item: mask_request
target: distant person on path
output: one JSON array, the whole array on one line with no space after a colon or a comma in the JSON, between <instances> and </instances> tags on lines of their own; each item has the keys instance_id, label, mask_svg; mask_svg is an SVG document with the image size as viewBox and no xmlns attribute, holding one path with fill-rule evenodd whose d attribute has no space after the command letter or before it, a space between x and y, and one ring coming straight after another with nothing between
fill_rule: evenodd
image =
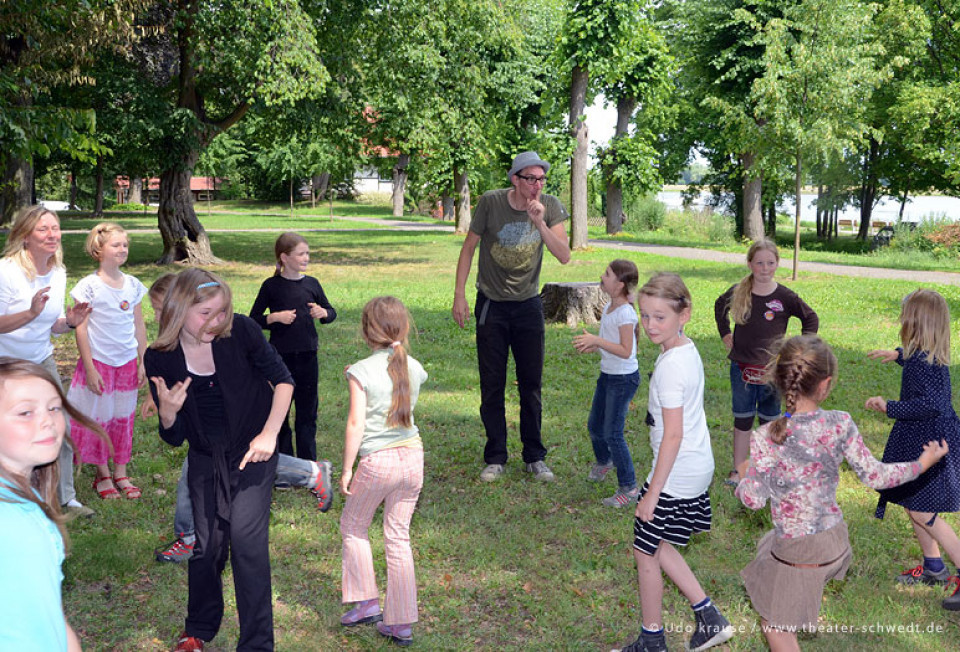
<instances>
[{"instance_id":1,"label":"distant person on path","mask_svg":"<svg viewBox=\"0 0 960 652\"><path fill-rule=\"evenodd\" d=\"M54 213L38 205L23 209L14 219L0 261L0 355L27 360L41 365L59 380L51 336L65 334L83 323L92 309L85 303L78 303L64 311L66 280L59 219ZM59 498L62 506L75 515L90 516L95 512L77 500L74 482L73 449L69 443L69 423L60 456Z\"/></svg>"},{"instance_id":2,"label":"distant person on path","mask_svg":"<svg viewBox=\"0 0 960 652\"><path fill-rule=\"evenodd\" d=\"M557 197L541 194L551 164L541 160L537 152L525 151L516 156L508 173L512 188L488 191L480 198L459 256L452 315L462 329L470 313L465 290L475 250L480 245L475 309L477 353L481 390L480 412L487 438L484 455L486 465L480 476L483 481L494 481L502 474L508 458L505 404L508 353L514 356L520 404L520 433L525 469L539 480L552 481L555 477L544 461L547 453L541 438L541 391L545 344L543 308L539 294L539 279L544 245L561 264L569 263L571 255L564 223L569 216Z\"/></svg>"},{"instance_id":3,"label":"distant person on path","mask_svg":"<svg viewBox=\"0 0 960 652\"><path fill-rule=\"evenodd\" d=\"M952 595L943 600L942 606L949 610L960 610L960 578L951 574L941 558L940 547L944 548L955 566L960 565L960 541L952 526L938 514L960 511L960 419L953 408L950 373L950 317L948 305L942 295L934 291L918 289L903 300L900 317L902 349L871 351L868 356L886 363L895 362L902 367L900 398L896 401L877 396L868 399L865 406L895 420L882 457L883 463L903 462L915 459L923 452L927 440L944 440L952 451L927 473L912 482L881 492L875 516L882 519L888 502L899 504L906 509L924 557L922 563L897 577L897 582L903 584L954 584Z\"/></svg>"},{"instance_id":4,"label":"distant person on path","mask_svg":"<svg viewBox=\"0 0 960 652\"><path fill-rule=\"evenodd\" d=\"M724 345L729 352L733 416L734 420L733 468L725 482L735 487L740 479L736 469L749 456L750 436L756 416L762 425L778 418L780 414L780 399L775 388L763 381L763 372L770 359L770 351L776 342L785 335L790 317L796 317L801 321L801 334L816 334L819 327L818 316L797 294L774 280L779 263L779 253L775 243L769 239L761 238L753 243L747 252L747 264L751 272L720 296L715 303L715 317L718 330ZM729 319L732 315L735 327L731 333Z\"/></svg>"}]
</instances>

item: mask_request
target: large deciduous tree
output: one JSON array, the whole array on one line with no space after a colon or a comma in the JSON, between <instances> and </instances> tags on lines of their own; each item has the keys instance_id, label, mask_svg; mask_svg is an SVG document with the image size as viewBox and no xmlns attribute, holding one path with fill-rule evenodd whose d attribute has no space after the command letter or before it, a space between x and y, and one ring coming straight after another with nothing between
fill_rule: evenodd
<instances>
[{"instance_id":1,"label":"large deciduous tree","mask_svg":"<svg viewBox=\"0 0 960 652\"><path fill-rule=\"evenodd\" d=\"M157 33L141 40L137 54L155 82L170 90L164 152L167 156L161 173L158 221L165 248L159 262L185 261L195 265L216 262L205 231L195 214L189 182L201 151L215 136L239 122L255 102L270 105L288 103L319 94L329 79L316 41L317 21L332 18L311 16L299 0L263 0L253 3L226 3L201 0L180 0L158 4L143 17L143 25L158 28Z\"/></svg>"}]
</instances>

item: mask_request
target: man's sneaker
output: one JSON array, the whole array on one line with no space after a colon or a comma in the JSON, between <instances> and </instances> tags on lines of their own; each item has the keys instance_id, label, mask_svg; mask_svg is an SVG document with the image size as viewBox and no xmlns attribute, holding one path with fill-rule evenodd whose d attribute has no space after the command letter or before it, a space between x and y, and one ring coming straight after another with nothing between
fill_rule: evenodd
<instances>
[{"instance_id":1,"label":"man's sneaker","mask_svg":"<svg viewBox=\"0 0 960 652\"><path fill-rule=\"evenodd\" d=\"M602 500L602 505L613 507L621 507L636 504L640 489L636 486L631 489L624 490L621 486L614 495Z\"/></svg>"},{"instance_id":2,"label":"man's sneaker","mask_svg":"<svg viewBox=\"0 0 960 652\"><path fill-rule=\"evenodd\" d=\"M535 479L547 482L551 482L555 480L555 477L553 473L545 463L541 460L536 462L526 464L524 469L528 472L534 474Z\"/></svg>"},{"instance_id":3,"label":"man's sneaker","mask_svg":"<svg viewBox=\"0 0 960 652\"><path fill-rule=\"evenodd\" d=\"M947 610L954 611L960 611L960 577L956 576L951 576L947 582L946 590L950 590L952 585L954 585L951 595L942 601L942 607Z\"/></svg>"},{"instance_id":4,"label":"man's sneaker","mask_svg":"<svg viewBox=\"0 0 960 652\"><path fill-rule=\"evenodd\" d=\"M655 634L650 634L645 632L641 632L640 636L632 643L618 650L614 649L610 652L668 652L664 631L661 631Z\"/></svg>"},{"instance_id":5,"label":"man's sneaker","mask_svg":"<svg viewBox=\"0 0 960 652\"><path fill-rule=\"evenodd\" d=\"M921 564L916 567L905 571L895 578L898 584L911 585L920 583L928 585L941 585L946 583L950 577L950 572L946 566L940 571L935 573L928 570Z\"/></svg>"},{"instance_id":6,"label":"man's sneaker","mask_svg":"<svg viewBox=\"0 0 960 652\"><path fill-rule=\"evenodd\" d=\"M498 479L504 473L504 466L501 464L488 464L483 470L480 475L480 479L485 482L492 482Z\"/></svg>"},{"instance_id":7,"label":"man's sneaker","mask_svg":"<svg viewBox=\"0 0 960 652\"><path fill-rule=\"evenodd\" d=\"M331 483L332 473L332 464L327 460L320 460L316 462L318 467L318 471L313 484L315 485L310 490L317 498L318 502L317 506L320 512L327 512L333 504L334 494L333 488Z\"/></svg>"},{"instance_id":8,"label":"man's sneaker","mask_svg":"<svg viewBox=\"0 0 960 652\"><path fill-rule=\"evenodd\" d=\"M593 482L602 482L610 471L614 468L614 464L600 464L594 463L587 477L587 480Z\"/></svg>"},{"instance_id":9,"label":"man's sneaker","mask_svg":"<svg viewBox=\"0 0 960 652\"><path fill-rule=\"evenodd\" d=\"M91 517L96 513L90 508L85 506L75 499L72 499L62 506L62 510L69 518L84 517Z\"/></svg>"},{"instance_id":10,"label":"man's sneaker","mask_svg":"<svg viewBox=\"0 0 960 652\"><path fill-rule=\"evenodd\" d=\"M715 605L711 604L709 606L694 612L696 621L696 630L693 634L688 644L687 649L694 652L707 649L714 646L719 645L730 639L734 633L734 629L729 622L719 611Z\"/></svg>"},{"instance_id":11,"label":"man's sneaker","mask_svg":"<svg viewBox=\"0 0 960 652\"><path fill-rule=\"evenodd\" d=\"M195 543L187 543L181 538L177 538L176 540L160 548L155 551L155 557L158 562L181 563L189 560L192 556Z\"/></svg>"}]
</instances>

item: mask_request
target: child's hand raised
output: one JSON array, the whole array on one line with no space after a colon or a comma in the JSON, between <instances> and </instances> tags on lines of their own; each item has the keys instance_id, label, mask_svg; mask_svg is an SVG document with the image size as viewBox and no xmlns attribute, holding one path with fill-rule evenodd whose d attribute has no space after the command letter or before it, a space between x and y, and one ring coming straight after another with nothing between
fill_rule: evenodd
<instances>
[{"instance_id":1,"label":"child's hand raised","mask_svg":"<svg viewBox=\"0 0 960 652\"><path fill-rule=\"evenodd\" d=\"M886 414L887 402L882 396L875 396L868 399L865 404L865 408L869 410L873 410L881 413Z\"/></svg>"},{"instance_id":2,"label":"child's hand raised","mask_svg":"<svg viewBox=\"0 0 960 652\"><path fill-rule=\"evenodd\" d=\"M898 350L873 350L867 353L868 358L872 359L879 360L883 363L895 362L899 356Z\"/></svg>"},{"instance_id":3,"label":"child's hand raised","mask_svg":"<svg viewBox=\"0 0 960 652\"><path fill-rule=\"evenodd\" d=\"M598 348L596 340L600 338L589 333L584 328L583 334L573 337L573 345L576 350L581 353L595 352Z\"/></svg>"},{"instance_id":4,"label":"child's hand raised","mask_svg":"<svg viewBox=\"0 0 960 652\"><path fill-rule=\"evenodd\" d=\"M188 377L169 388L162 377L150 377L157 389L158 401L158 410L161 421L165 428L171 427L176 420L176 416L184 404L187 394L187 390L192 382L192 377Z\"/></svg>"},{"instance_id":5,"label":"child's hand raised","mask_svg":"<svg viewBox=\"0 0 960 652\"><path fill-rule=\"evenodd\" d=\"M949 451L948 443L944 440L938 441L929 441L923 447L923 451L918 459L924 472L930 468L946 455Z\"/></svg>"}]
</instances>

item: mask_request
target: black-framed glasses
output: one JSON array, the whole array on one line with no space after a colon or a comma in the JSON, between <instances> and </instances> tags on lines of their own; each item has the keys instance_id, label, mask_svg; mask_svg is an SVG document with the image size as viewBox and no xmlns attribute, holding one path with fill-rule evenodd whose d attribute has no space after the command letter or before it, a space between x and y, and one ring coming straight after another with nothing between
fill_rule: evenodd
<instances>
[{"instance_id":1,"label":"black-framed glasses","mask_svg":"<svg viewBox=\"0 0 960 652\"><path fill-rule=\"evenodd\" d=\"M526 182L532 185L539 183L546 183L546 176L535 176L525 175L517 173L516 176Z\"/></svg>"}]
</instances>

